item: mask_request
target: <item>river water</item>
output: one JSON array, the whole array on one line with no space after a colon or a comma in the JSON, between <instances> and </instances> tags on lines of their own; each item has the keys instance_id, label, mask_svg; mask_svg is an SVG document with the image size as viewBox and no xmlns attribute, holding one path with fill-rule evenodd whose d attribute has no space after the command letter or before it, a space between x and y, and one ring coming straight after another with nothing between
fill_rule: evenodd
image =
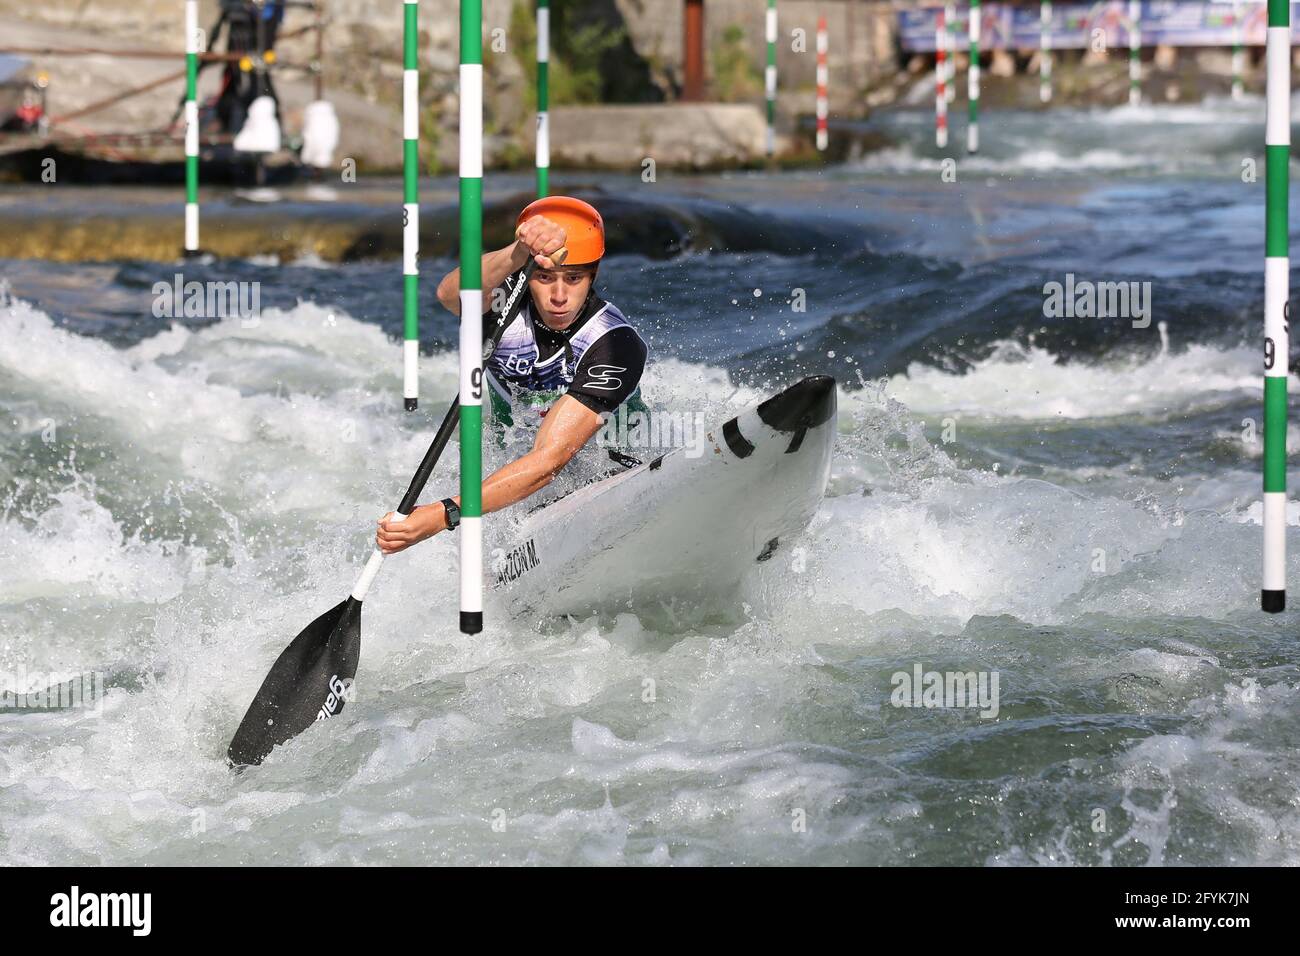
<instances>
[{"instance_id":1,"label":"river water","mask_svg":"<svg viewBox=\"0 0 1300 956\"><path fill-rule=\"evenodd\" d=\"M1262 103L985 115L982 156L959 159L948 183L926 111L901 111L874 121L895 146L823 171L686 176L555 175L556 184L605 200L617 251L601 269L601 286L650 340L647 403L716 420L806 373L839 379L839 435L827 499L804 537L693 619L649 608L607 619L508 620L489 601L483 635L457 632L455 539L444 535L388 562L366 603L356 700L242 775L227 770L224 749L267 667L297 630L346 594L368 550L374 519L397 501L455 386L454 325L431 295L450 258L424 258L422 404L416 415L400 412L400 263L390 258L228 258L201 262L0 260L0 666L10 689L30 690L53 675L98 674L104 689L93 708L0 711L0 860L24 864L526 864L1247 864L1300 862L1300 629L1297 612L1259 613L1263 224ZM153 317L154 285L184 279L260 282L261 319ZM1088 318L1045 315L1045 284L1134 282L1133 315ZM998 693L983 707L899 706L898 684L924 672L974 672ZM42 208L42 187L5 187L0 212L8 231ZM159 202L157 190L99 190L85 198L129 219L133 196ZM528 188L527 176L489 175L489 197L502 202ZM1300 590L1300 510L1289 511L1290 581ZM665 233L616 220L631 208L674 225ZM425 499L452 492L455 472L444 466ZM1254 158L1259 181L1243 182L1243 161Z\"/></svg>"}]
</instances>

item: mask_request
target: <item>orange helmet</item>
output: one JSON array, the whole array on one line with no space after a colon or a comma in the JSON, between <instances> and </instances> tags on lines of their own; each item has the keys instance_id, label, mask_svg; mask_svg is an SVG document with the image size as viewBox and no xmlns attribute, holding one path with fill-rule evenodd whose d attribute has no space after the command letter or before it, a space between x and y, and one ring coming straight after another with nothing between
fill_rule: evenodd
<instances>
[{"instance_id":1,"label":"orange helmet","mask_svg":"<svg viewBox=\"0 0 1300 956\"><path fill-rule=\"evenodd\" d=\"M516 228L533 217L542 216L556 223L565 230L568 255L564 262L565 266L597 263L605 254L605 245L603 219L595 208L585 201L565 196L550 196L536 200L525 207L518 218Z\"/></svg>"}]
</instances>

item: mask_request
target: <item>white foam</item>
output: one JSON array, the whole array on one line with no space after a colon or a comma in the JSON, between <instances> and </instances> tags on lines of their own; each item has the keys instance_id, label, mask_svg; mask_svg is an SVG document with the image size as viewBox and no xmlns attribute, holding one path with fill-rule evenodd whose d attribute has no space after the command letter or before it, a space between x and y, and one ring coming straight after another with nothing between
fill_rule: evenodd
<instances>
[{"instance_id":1,"label":"white foam","mask_svg":"<svg viewBox=\"0 0 1300 956\"><path fill-rule=\"evenodd\" d=\"M126 351L62 331L32 307L7 304L0 378L24 430L54 416L62 434L91 437L109 454L5 515L0 645L9 659L134 667L140 678L110 690L102 715L0 715L7 859L28 863L540 863L899 862L899 845L922 853L932 818L981 787L1007 851L989 862L1077 860L1065 830L1092 806L1086 792L1062 790L1032 823L1017 816L1024 784L945 776L940 763L911 748L983 746L998 734L944 715L890 713L883 656L1009 660L1001 729L1018 730L1025 699L1066 707L1091 698L1094 684L1131 673L1161 683L1148 694L1133 691L1135 711L1201 694L1176 730L1114 749L1109 780L1137 822L1114 852L1178 862L1177 815L1194 799L1252 835L1243 861L1293 862L1297 822L1278 812L1265 781L1291 782L1283 753L1294 740L1295 689L1277 669L1257 700L1205 687L1206 674L1237 678L1235 617L1257 602L1258 531L1231 489L1246 474L1226 471L1205 482L1197 513L1179 513L1149 484L1114 471L1085 492L967 469L926 439L919 416L957 413L1022 422L1030 390L1048 418L1155 417L1259 394L1251 350L1194 349L1142 363L1055 366L1041 350L1002 351L963 377L917 367L891 381L885 395L844 391L831 494L809 533L760 566L738 621L659 631L645 619L509 622L489 598L484 634L460 635L455 611L456 538L445 534L389 561L365 604L358 693L340 716L317 725L238 778L227 772L223 750L270 663L299 629L346 594L370 544L374 520L401 493L438 417L398 412L400 345L370 326L312 305L267 312L255 328L234 320L199 330L170 329ZM709 366L678 359L655 365L647 400L716 417L761 395ZM155 519L185 517L183 535L136 535L115 502L131 489ZM1019 748L1035 798L1046 776L1069 777L1074 764ZM1159 643L1150 629L1197 614L1215 623ZM455 359L441 354L423 362L428 384L454 386ZM454 470L438 471L426 499L454 485ZM1044 627L1086 634L1087 654ZM1172 379L1144 393L1146 378Z\"/></svg>"},{"instance_id":2,"label":"white foam","mask_svg":"<svg viewBox=\"0 0 1300 956\"><path fill-rule=\"evenodd\" d=\"M1263 382L1256 350L1243 347L1231 349L1193 344L1179 353L1162 352L1149 360L1063 363L1043 348L1004 341L966 373L958 375L914 362L905 374L890 378L889 393L913 411L926 415L969 415L987 418L1038 420L1076 420L1133 415L1166 415L1216 407L1244 396L1263 395ZM1291 378L1292 388L1300 384L1300 379Z\"/></svg>"},{"instance_id":3,"label":"white foam","mask_svg":"<svg viewBox=\"0 0 1300 956\"><path fill-rule=\"evenodd\" d=\"M174 542L142 542L138 533L128 537L109 511L83 486L76 486L53 495L54 505L42 513L35 527L8 515L0 525L0 536L9 570L0 580L0 600L17 602L37 598L112 598L124 601L165 601L178 595L185 584L188 562L177 554Z\"/></svg>"}]
</instances>

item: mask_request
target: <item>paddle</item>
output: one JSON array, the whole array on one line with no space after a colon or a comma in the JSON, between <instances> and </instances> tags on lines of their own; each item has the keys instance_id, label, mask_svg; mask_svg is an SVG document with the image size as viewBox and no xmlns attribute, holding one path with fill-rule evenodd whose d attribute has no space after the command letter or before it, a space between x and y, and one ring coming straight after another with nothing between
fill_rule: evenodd
<instances>
[{"instance_id":1,"label":"paddle","mask_svg":"<svg viewBox=\"0 0 1300 956\"><path fill-rule=\"evenodd\" d=\"M237 768L260 763L274 747L296 736L318 720L338 714L348 698L360 657L360 607L384 560L385 554L376 546L349 597L309 624L279 656L262 684L236 732L227 752L231 764ZM456 426L460 396L456 396L397 509L398 521L411 513ZM526 265L505 281L509 294L484 345L483 362L492 356L505 330L514 321L526 300L524 293L537 262L531 255ZM563 248L551 258L559 264L565 255Z\"/></svg>"}]
</instances>

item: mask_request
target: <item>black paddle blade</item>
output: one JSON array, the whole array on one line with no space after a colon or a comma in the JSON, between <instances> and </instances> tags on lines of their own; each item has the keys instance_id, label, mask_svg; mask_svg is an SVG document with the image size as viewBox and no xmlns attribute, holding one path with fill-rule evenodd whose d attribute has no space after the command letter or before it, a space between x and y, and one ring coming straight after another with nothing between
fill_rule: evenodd
<instances>
[{"instance_id":1,"label":"black paddle blade","mask_svg":"<svg viewBox=\"0 0 1300 956\"><path fill-rule=\"evenodd\" d=\"M350 597L313 621L302 631L278 658L264 681L235 734L228 751L229 761L236 767L259 764L275 747L304 731L316 721L336 714L342 709L357 670L360 650L360 602Z\"/></svg>"}]
</instances>

